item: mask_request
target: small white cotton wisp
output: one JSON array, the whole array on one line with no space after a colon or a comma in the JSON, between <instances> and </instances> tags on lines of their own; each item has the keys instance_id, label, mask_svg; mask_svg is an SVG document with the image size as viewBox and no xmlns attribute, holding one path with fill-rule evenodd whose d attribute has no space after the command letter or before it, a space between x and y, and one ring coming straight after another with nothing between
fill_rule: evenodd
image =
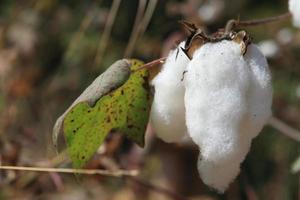
<instances>
[{"instance_id":1,"label":"small white cotton wisp","mask_svg":"<svg viewBox=\"0 0 300 200\"><path fill-rule=\"evenodd\" d=\"M181 141L186 134L185 114L184 99L184 95L185 91L182 79L185 70L189 62L188 58L185 54L180 48L184 46L185 42L181 42L178 48L170 52L165 63L164 64L160 73L153 79L151 83L155 87L155 92L152 106L150 120L151 118L151 123L157 135L161 139L166 142L177 142Z\"/></svg>"},{"instance_id":2,"label":"small white cotton wisp","mask_svg":"<svg viewBox=\"0 0 300 200\"><path fill-rule=\"evenodd\" d=\"M289 10L291 13L293 18L293 22L294 26L299 27L300 27L300 1L298 0L289 0Z\"/></svg>"},{"instance_id":3,"label":"small white cotton wisp","mask_svg":"<svg viewBox=\"0 0 300 200\"><path fill-rule=\"evenodd\" d=\"M258 46L260 50L264 55L265 57L269 58L273 58L277 56L280 50L278 44L273 40L265 40L260 42L259 41Z\"/></svg>"},{"instance_id":4,"label":"small white cotton wisp","mask_svg":"<svg viewBox=\"0 0 300 200\"><path fill-rule=\"evenodd\" d=\"M244 159L250 148L251 140L259 133L271 114L272 91L270 74L266 60L257 47L253 45L249 45L246 55L242 55L240 45L232 41L224 40L216 43L207 43L195 51L193 58L188 65L184 80L185 86L185 96L186 120L188 132L192 139L200 147L200 154L198 162L198 171L204 183L220 192L224 192L228 186L240 172L240 164Z\"/></svg>"},{"instance_id":5,"label":"small white cotton wisp","mask_svg":"<svg viewBox=\"0 0 300 200\"><path fill-rule=\"evenodd\" d=\"M248 121L251 127L251 135L253 134L254 138L261 131L263 127L267 122L272 114L271 110L273 93L271 75L266 58L264 56L257 46L252 44L248 46L247 52L244 57L250 69L250 87L248 93L248 98L249 105L248 109L249 115ZM250 132L250 126L249 129Z\"/></svg>"}]
</instances>

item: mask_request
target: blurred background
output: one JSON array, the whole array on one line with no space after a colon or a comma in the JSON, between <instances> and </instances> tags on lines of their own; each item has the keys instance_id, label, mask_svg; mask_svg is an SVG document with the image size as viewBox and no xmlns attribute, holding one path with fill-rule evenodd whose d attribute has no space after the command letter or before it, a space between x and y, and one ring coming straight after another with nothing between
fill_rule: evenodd
<instances>
[{"instance_id":1,"label":"blurred background","mask_svg":"<svg viewBox=\"0 0 300 200\"><path fill-rule=\"evenodd\" d=\"M70 162L64 158L64 153L56 154L51 138L52 128L56 119L89 84L114 61L124 57L137 58L147 62L164 56L186 36L177 22L182 19L192 21L209 33L213 32L225 26L227 20L234 18L244 20L274 16L287 12L287 0L126 0L9 0L1 0L0 5L0 160L2 165L53 167L71 167ZM179 144L167 144L156 138L149 125L146 138L147 144L143 150L119 135L110 135L86 168L112 169L120 167L126 169L141 169L141 174L134 178L115 178L99 176L80 176L52 173L42 173L7 171L0 171L0 200L20 199L43 199L80 200L84 199L115 200L143 199L158 200L179 200L256 199L289 200L300 199L300 177L296 169L290 170L300 154L299 142L287 137L270 126L266 126L263 131L253 142L252 148L241 168L241 173L224 195L217 194L202 183L197 173L196 164L198 153L197 147L190 142ZM273 74L274 90L274 98L273 109L274 115L296 129L300 129L300 29L292 28L291 19L266 25L247 28L253 39L260 47L268 59Z\"/></svg>"}]
</instances>

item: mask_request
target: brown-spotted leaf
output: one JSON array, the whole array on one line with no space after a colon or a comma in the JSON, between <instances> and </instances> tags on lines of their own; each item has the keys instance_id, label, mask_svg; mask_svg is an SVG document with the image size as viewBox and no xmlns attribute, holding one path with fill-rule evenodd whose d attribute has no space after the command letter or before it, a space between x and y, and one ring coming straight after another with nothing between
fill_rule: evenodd
<instances>
[{"instance_id":1,"label":"brown-spotted leaf","mask_svg":"<svg viewBox=\"0 0 300 200\"><path fill-rule=\"evenodd\" d=\"M120 86L129 78L130 72L130 67L131 65L129 60L123 59L117 61L111 65L108 69L94 80L92 84L87 87L84 91L72 104L57 120L54 126L52 135L53 142L56 147L59 133L61 132L62 128L63 121L67 113L76 105L81 102L85 102L91 106L93 106L97 100L98 100L104 95L108 93L114 89Z\"/></svg>"},{"instance_id":2,"label":"brown-spotted leaf","mask_svg":"<svg viewBox=\"0 0 300 200\"><path fill-rule=\"evenodd\" d=\"M146 70L133 71L129 78L123 85L103 96L96 102L95 106L91 107L87 102L82 102L75 105L65 117L64 124L64 134L66 139L68 151L74 167L79 168L85 165L88 160L92 157L104 140L107 135L112 131L117 131L122 133L140 146L144 146L144 135L148 120L151 103L150 92L148 86L148 71ZM135 60L131 60L131 69L133 70L142 65L142 62Z\"/></svg>"}]
</instances>

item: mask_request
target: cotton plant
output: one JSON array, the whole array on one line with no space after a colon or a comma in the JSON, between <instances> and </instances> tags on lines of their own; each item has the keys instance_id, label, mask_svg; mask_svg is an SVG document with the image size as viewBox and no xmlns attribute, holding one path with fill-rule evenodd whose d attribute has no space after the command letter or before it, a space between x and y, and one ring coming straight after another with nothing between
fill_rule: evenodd
<instances>
[{"instance_id":1,"label":"cotton plant","mask_svg":"<svg viewBox=\"0 0 300 200\"><path fill-rule=\"evenodd\" d=\"M300 0L289 0L289 7L290 13L268 19L243 21L230 19L224 28L209 36L193 24L184 22L185 27L190 35L173 50L168 55L159 73L150 83L154 88L155 92L150 112L151 99L148 84L149 73L140 60L128 59L111 66L79 97L84 97L83 102L76 100L66 112L58 120L58 127L53 128L55 141L61 129L64 133L68 147L68 151L75 167L81 167L88 162L109 133L115 131L121 132L140 146L144 146L144 135L149 115L151 123L158 137L167 142L179 142L188 137L199 147L199 153L197 165L200 177L206 185L219 192L223 193L238 175L240 171L240 166L250 149L252 141L269 121L271 125L275 118L271 118L272 93L271 74L265 56L276 56L277 50L271 45L260 45L261 49L251 42L250 36L242 30L236 33L235 29L245 26L263 24L292 16L294 25L300 27ZM283 44L291 40L291 36L288 38L284 37ZM299 135L293 137L300 141ZM126 69L114 71L122 68ZM132 173L123 173L129 175Z\"/></svg>"},{"instance_id":2,"label":"cotton plant","mask_svg":"<svg viewBox=\"0 0 300 200\"><path fill-rule=\"evenodd\" d=\"M197 40L196 48L192 41L182 49L191 60L177 60L174 51L170 53L162 70L152 82L155 88L155 93L151 119L157 136L168 142L179 141L186 131L195 144L199 146L200 153L197 166L200 176L205 184L220 192L224 192L229 185L239 173L241 164L250 148L252 139L256 137L267 122L271 115L272 93L271 76L266 59L256 45L250 43L246 38L245 32L239 33L232 33L227 37L221 37L213 39L205 35L200 30L199 34L190 38ZM195 49L191 54L189 48ZM199 43L199 38L204 41ZM157 128L159 124L162 128Z\"/></svg>"}]
</instances>

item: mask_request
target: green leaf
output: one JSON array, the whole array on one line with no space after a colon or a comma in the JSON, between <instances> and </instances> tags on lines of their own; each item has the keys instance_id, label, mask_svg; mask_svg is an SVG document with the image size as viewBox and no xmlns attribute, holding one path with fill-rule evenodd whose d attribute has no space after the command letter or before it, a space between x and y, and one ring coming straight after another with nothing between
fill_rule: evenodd
<instances>
[{"instance_id":1,"label":"green leaf","mask_svg":"<svg viewBox=\"0 0 300 200\"><path fill-rule=\"evenodd\" d=\"M81 102L87 102L92 107L96 102L98 100L104 95L108 93L117 88L125 83L129 77L131 71L130 69L131 63L127 59L123 59L117 61L111 65L108 69L94 80L92 84L87 87L83 92L72 104L57 120L54 126L53 131L53 142L56 147L59 134L61 132L63 121L67 113L76 105Z\"/></svg>"},{"instance_id":2,"label":"green leaf","mask_svg":"<svg viewBox=\"0 0 300 200\"><path fill-rule=\"evenodd\" d=\"M70 112L66 116L64 122L64 132L68 148L68 152L75 168L79 168L85 165L94 154L102 143L103 143L105 138L110 132L115 131L120 132L139 145L144 147L144 135L148 121L149 114L151 103L150 92L148 86L148 70L139 70L132 73L127 81L120 87L104 96L96 102L95 106L91 107L88 103L84 102L79 103L72 108ZM135 60L131 60L131 71L142 65L142 62Z\"/></svg>"}]
</instances>

